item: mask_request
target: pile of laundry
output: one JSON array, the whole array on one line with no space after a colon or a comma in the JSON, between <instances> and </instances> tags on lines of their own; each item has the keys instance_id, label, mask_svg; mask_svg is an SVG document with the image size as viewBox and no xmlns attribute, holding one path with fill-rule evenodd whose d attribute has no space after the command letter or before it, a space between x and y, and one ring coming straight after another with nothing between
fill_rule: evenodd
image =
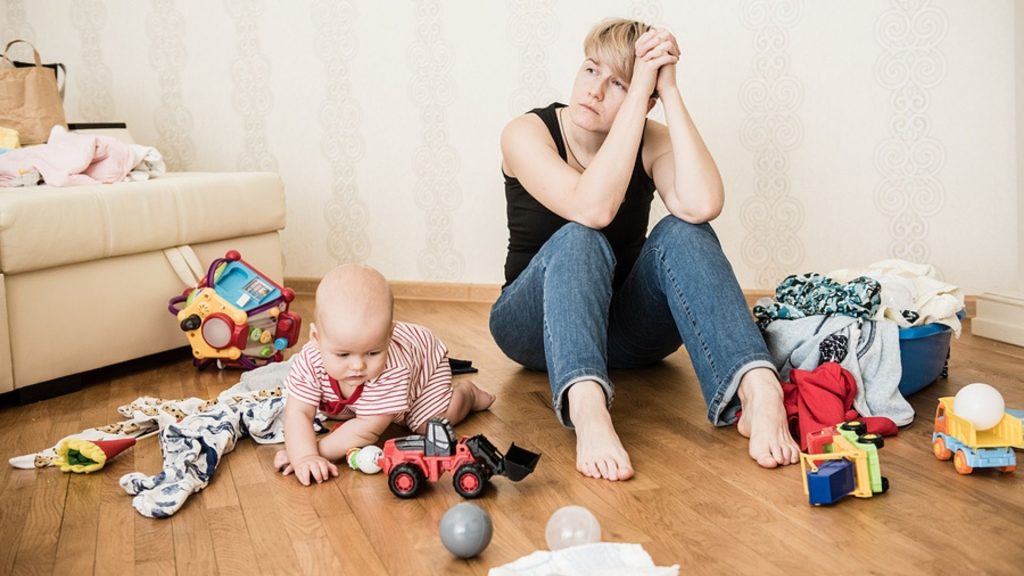
<instances>
[{"instance_id":1,"label":"pile of laundry","mask_svg":"<svg viewBox=\"0 0 1024 576\"><path fill-rule=\"evenodd\" d=\"M959 338L961 326L958 314L963 308L963 296L958 287L939 280L933 266L891 259L877 262L862 270L842 269L824 275L815 273L788 276L776 289L775 299L760 299L753 311L782 379L791 425L803 444L806 433L852 418L862 418L868 423L869 431L894 434L897 428L913 421L914 411L898 389L902 375L899 333L900 328L936 323L949 326Z\"/></svg>"}]
</instances>

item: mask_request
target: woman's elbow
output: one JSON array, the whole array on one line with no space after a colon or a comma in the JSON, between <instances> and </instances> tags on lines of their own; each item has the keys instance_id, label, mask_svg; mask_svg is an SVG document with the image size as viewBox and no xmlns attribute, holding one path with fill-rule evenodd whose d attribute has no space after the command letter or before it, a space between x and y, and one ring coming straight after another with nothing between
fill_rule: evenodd
<instances>
[{"instance_id":1,"label":"woman's elbow","mask_svg":"<svg viewBox=\"0 0 1024 576\"><path fill-rule=\"evenodd\" d=\"M574 221L584 226L597 230L602 230L611 224L617 214L617 210L613 209L601 209L599 208L590 210L577 216Z\"/></svg>"},{"instance_id":2,"label":"woman's elbow","mask_svg":"<svg viewBox=\"0 0 1024 576\"><path fill-rule=\"evenodd\" d=\"M674 211L674 215L687 222L694 224L701 224L712 221L720 215L723 207L722 202L709 202L698 205L682 206L679 210Z\"/></svg>"},{"instance_id":3,"label":"woman's elbow","mask_svg":"<svg viewBox=\"0 0 1024 576\"><path fill-rule=\"evenodd\" d=\"M708 206L701 212L697 216L703 223L712 221L720 215L722 210L722 203L712 205Z\"/></svg>"}]
</instances>

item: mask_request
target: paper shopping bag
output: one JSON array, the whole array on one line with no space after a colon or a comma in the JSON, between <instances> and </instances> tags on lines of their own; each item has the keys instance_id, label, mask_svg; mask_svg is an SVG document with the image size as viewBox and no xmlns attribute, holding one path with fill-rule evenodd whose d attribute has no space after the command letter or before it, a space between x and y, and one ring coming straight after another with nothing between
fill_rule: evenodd
<instances>
[{"instance_id":1,"label":"paper shopping bag","mask_svg":"<svg viewBox=\"0 0 1024 576\"><path fill-rule=\"evenodd\" d=\"M20 42L33 46L25 40L13 40L7 44L0 62L0 127L12 128L19 132L21 144L26 145L45 143L54 125L66 126L63 104L58 89L56 76L53 70L43 66L38 51L33 47L34 66L24 67L15 67L8 55L11 46Z\"/></svg>"}]
</instances>

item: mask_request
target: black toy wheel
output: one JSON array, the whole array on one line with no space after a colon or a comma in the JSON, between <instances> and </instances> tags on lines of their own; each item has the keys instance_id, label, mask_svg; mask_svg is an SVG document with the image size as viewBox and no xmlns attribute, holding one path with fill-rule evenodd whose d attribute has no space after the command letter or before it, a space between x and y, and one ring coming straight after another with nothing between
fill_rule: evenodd
<instances>
[{"instance_id":1,"label":"black toy wheel","mask_svg":"<svg viewBox=\"0 0 1024 576\"><path fill-rule=\"evenodd\" d=\"M453 481L455 489L463 498L471 499L479 497L485 488L488 480L479 465L474 464L465 464L457 469Z\"/></svg>"},{"instance_id":2,"label":"black toy wheel","mask_svg":"<svg viewBox=\"0 0 1024 576\"><path fill-rule=\"evenodd\" d=\"M852 420L850 421L844 422L839 425L840 429L853 432L859 436L865 434L867 430L866 426L863 422L856 420Z\"/></svg>"},{"instance_id":3,"label":"black toy wheel","mask_svg":"<svg viewBox=\"0 0 1024 576\"><path fill-rule=\"evenodd\" d=\"M880 435L876 433L867 433L862 435L858 437L858 442L864 444L870 444L874 445L878 449L884 448L884 438Z\"/></svg>"},{"instance_id":4,"label":"black toy wheel","mask_svg":"<svg viewBox=\"0 0 1024 576\"><path fill-rule=\"evenodd\" d=\"M889 489L889 482L887 478L887 477L882 476L884 477L881 477L881 492L879 493L886 493Z\"/></svg>"},{"instance_id":5,"label":"black toy wheel","mask_svg":"<svg viewBox=\"0 0 1024 576\"><path fill-rule=\"evenodd\" d=\"M388 485L394 495L405 499L415 497L421 488L425 478L421 470L413 464L409 463L404 463L396 466L392 469L389 475Z\"/></svg>"}]
</instances>

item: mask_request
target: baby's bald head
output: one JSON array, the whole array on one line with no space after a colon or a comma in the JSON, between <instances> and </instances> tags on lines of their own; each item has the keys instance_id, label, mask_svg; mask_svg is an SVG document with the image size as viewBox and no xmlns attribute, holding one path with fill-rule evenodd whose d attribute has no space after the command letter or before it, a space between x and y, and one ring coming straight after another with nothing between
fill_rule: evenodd
<instances>
[{"instance_id":1,"label":"baby's bald head","mask_svg":"<svg viewBox=\"0 0 1024 576\"><path fill-rule=\"evenodd\" d=\"M368 266L357 264L346 264L337 267L328 272L318 286L316 293L316 329L322 334L330 334L340 338L356 332L375 332L385 327L390 330L393 311L393 296L386 280L379 272Z\"/></svg>"}]
</instances>

